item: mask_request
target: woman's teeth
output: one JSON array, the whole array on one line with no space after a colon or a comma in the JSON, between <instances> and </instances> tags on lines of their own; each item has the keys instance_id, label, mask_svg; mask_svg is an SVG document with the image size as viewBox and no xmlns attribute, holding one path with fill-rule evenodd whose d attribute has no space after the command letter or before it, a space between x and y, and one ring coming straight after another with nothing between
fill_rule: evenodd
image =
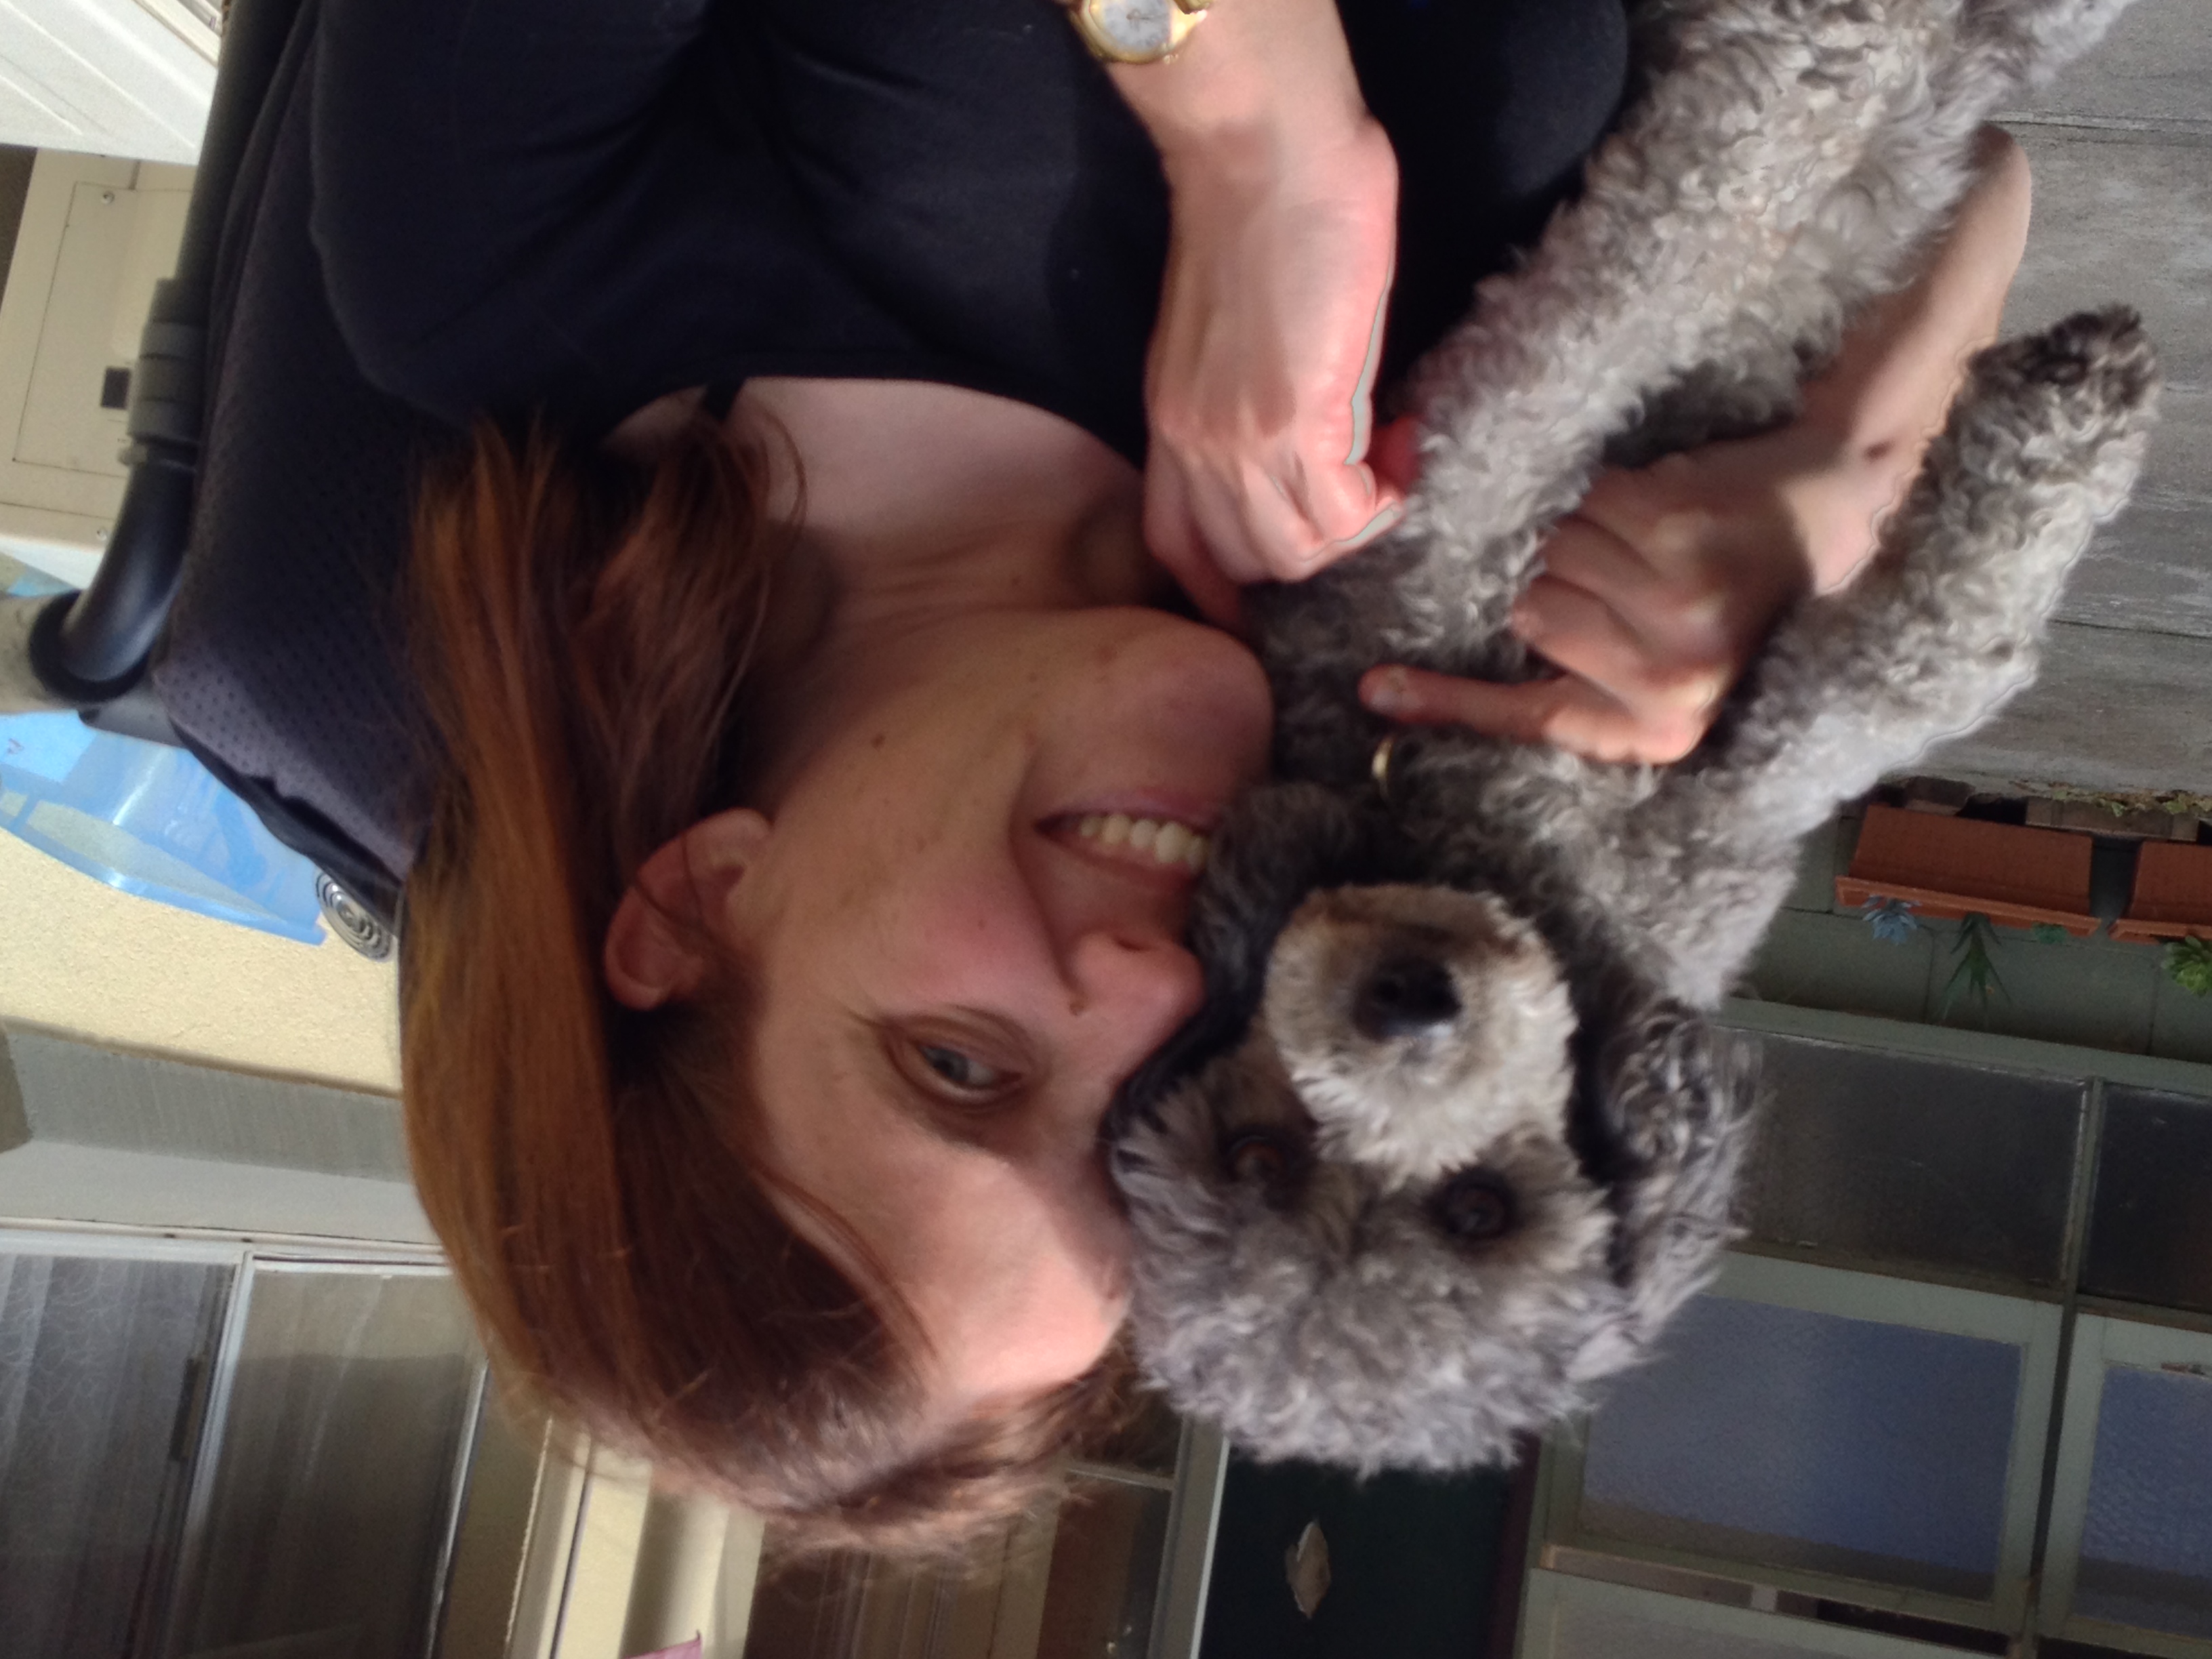
<instances>
[{"instance_id":1,"label":"woman's teeth","mask_svg":"<svg viewBox=\"0 0 2212 1659\"><path fill-rule=\"evenodd\" d=\"M1174 821L1131 817L1120 812L1108 815L1091 814L1081 818L1077 827L1079 836L1123 853L1145 857L1161 866L1181 866L1194 873L1203 870L1211 844L1206 836Z\"/></svg>"}]
</instances>

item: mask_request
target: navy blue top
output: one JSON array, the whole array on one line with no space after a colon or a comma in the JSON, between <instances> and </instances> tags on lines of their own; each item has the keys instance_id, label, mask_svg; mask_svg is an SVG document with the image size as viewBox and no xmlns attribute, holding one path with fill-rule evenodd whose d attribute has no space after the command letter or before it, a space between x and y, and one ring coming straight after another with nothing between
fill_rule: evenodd
<instances>
[{"instance_id":1,"label":"navy blue top","mask_svg":"<svg viewBox=\"0 0 2212 1659\"><path fill-rule=\"evenodd\" d=\"M926 379L1015 397L1074 420L1135 461L1144 453L1141 374L1166 252L1166 192L1149 139L1049 0L326 0L313 94L313 235L340 329L371 381L449 421L541 408L570 428L594 434L664 392L762 374ZM1619 102L1626 58L1620 0L1340 0L1363 88L1401 155L1403 230L1386 372L1401 366L1465 309L1473 283L1538 229Z\"/></svg>"}]
</instances>

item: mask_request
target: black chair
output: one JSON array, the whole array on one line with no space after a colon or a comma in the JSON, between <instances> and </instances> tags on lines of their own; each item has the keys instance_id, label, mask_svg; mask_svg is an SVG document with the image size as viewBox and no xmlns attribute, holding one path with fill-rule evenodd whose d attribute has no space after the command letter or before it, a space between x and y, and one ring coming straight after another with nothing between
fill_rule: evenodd
<instances>
[{"instance_id":1,"label":"black chair","mask_svg":"<svg viewBox=\"0 0 2212 1659\"><path fill-rule=\"evenodd\" d=\"M41 602L23 635L29 672L51 704L76 708L91 725L187 747L249 805L276 836L323 871L325 911L342 936L374 955L388 950L426 800L428 769L421 713L406 673L398 599L415 471L422 457L453 440L436 422L368 385L347 349L328 304L313 240L307 98L316 52L316 0L234 0L228 17L213 101L175 275L159 285L131 386L128 483L107 549L88 588Z\"/></svg>"}]
</instances>

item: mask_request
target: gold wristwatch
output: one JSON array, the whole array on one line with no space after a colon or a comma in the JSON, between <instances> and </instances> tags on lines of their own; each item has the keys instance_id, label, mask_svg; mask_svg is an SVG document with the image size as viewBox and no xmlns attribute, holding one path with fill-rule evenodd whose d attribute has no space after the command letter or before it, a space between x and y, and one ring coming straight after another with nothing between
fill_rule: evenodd
<instances>
[{"instance_id":1,"label":"gold wristwatch","mask_svg":"<svg viewBox=\"0 0 2212 1659\"><path fill-rule=\"evenodd\" d=\"M1160 61L1180 48L1200 21L1211 0L1061 0L1081 37L1097 58L1110 63L1142 64Z\"/></svg>"}]
</instances>

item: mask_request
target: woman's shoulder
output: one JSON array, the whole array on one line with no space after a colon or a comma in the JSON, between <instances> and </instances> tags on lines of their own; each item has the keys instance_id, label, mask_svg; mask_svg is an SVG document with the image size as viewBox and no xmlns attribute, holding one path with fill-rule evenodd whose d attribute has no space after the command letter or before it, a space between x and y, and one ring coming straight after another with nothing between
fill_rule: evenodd
<instances>
[{"instance_id":1,"label":"woman's shoulder","mask_svg":"<svg viewBox=\"0 0 2212 1659\"><path fill-rule=\"evenodd\" d=\"M657 310L647 279L681 265L686 246L714 234L702 218L728 217L727 193L705 214L673 210L670 175L711 175L713 137L692 115L688 70L702 40L708 8L694 0L644 6L628 0L332 0L321 9L311 95L297 117L313 125L313 229L333 310L363 373L381 388L452 419L557 397L570 403L629 392L629 352L610 351L604 336L652 324Z\"/></svg>"}]
</instances>

